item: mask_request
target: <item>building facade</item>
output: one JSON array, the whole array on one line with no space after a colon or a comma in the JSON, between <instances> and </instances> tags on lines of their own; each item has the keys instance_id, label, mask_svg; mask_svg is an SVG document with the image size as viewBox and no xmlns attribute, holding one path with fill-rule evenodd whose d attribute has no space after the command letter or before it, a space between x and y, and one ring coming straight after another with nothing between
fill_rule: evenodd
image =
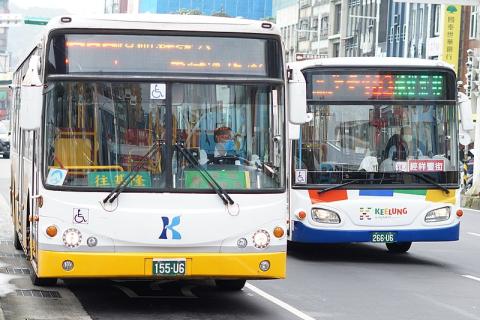
<instances>
[{"instance_id":1,"label":"building facade","mask_svg":"<svg viewBox=\"0 0 480 320\"><path fill-rule=\"evenodd\" d=\"M378 41L377 31L379 27L379 20L380 0L348 0L346 8L346 27L344 40L345 42L345 51L344 55L348 57L375 56L376 52L376 45Z\"/></svg>"},{"instance_id":2,"label":"building facade","mask_svg":"<svg viewBox=\"0 0 480 320\"><path fill-rule=\"evenodd\" d=\"M138 13L170 13L193 12L206 15L224 15L232 17L242 17L242 18L259 20L272 17L272 0L138 0Z\"/></svg>"},{"instance_id":3,"label":"building facade","mask_svg":"<svg viewBox=\"0 0 480 320\"><path fill-rule=\"evenodd\" d=\"M277 0L274 5L275 10L273 14L276 19L277 26L280 27L285 45L287 57L287 61L303 60L308 59L344 56L344 42L342 39L345 33L346 23L345 16L342 12L347 0L299 0L295 1L283 0Z\"/></svg>"}]
</instances>

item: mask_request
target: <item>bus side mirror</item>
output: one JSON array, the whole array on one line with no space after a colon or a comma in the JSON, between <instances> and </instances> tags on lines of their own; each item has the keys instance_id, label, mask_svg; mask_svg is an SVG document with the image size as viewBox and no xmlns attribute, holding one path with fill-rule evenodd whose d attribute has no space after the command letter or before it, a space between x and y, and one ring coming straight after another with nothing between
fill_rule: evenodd
<instances>
[{"instance_id":1,"label":"bus side mirror","mask_svg":"<svg viewBox=\"0 0 480 320\"><path fill-rule=\"evenodd\" d=\"M460 116L461 125L464 131L474 130L474 126L472 114L471 101L464 93L460 92L458 94L458 104Z\"/></svg>"},{"instance_id":2,"label":"bus side mirror","mask_svg":"<svg viewBox=\"0 0 480 320\"><path fill-rule=\"evenodd\" d=\"M300 125L291 123L288 123L288 127L289 137L290 140L296 140L300 139L301 127ZM307 123L313 120L313 114L311 113L307 113L307 118L305 122L303 123Z\"/></svg>"},{"instance_id":3,"label":"bus side mirror","mask_svg":"<svg viewBox=\"0 0 480 320\"><path fill-rule=\"evenodd\" d=\"M297 69L288 69L287 72L288 83L287 87L288 99L288 108L289 122L293 124L302 124L306 122L308 118L307 114L306 91L306 82L304 77L301 71Z\"/></svg>"},{"instance_id":4,"label":"bus side mirror","mask_svg":"<svg viewBox=\"0 0 480 320\"><path fill-rule=\"evenodd\" d=\"M289 123L286 125L288 126L288 130L289 136L288 136L290 140L298 140L300 137L300 129L301 131L300 125Z\"/></svg>"},{"instance_id":5,"label":"bus side mirror","mask_svg":"<svg viewBox=\"0 0 480 320\"><path fill-rule=\"evenodd\" d=\"M32 56L29 62L29 66L26 74L22 82L20 90L21 101L20 106L20 128L27 130L32 130L40 128L41 124L43 101L43 85L40 79L40 73L41 65L39 56Z\"/></svg>"}]
</instances>

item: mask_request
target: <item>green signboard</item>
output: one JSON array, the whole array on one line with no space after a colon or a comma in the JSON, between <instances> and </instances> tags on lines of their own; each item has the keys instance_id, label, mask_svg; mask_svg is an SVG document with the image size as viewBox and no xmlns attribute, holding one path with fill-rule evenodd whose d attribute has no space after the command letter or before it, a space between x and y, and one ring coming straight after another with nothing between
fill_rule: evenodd
<instances>
[{"instance_id":1,"label":"green signboard","mask_svg":"<svg viewBox=\"0 0 480 320\"><path fill-rule=\"evenodd\" d=\"M250 177L248 171L228 170L211 170L213 171L208 171L213 178L217 181L222 188L227 189L250 189ZM188 170L190 171L185 171L185 187L193 189L210 189L211 187L199 171L192 171Z\"/></svg>"},{"instance_id":2,"label":"green signboard","mask_svg":"<svg viewBox=\"0 0 480 320\"><path fill-rule=\"evenodd\" d=\"M117 186L120 182L127 178L130 172L126 171L98 171L94 172L88 172L88 186L95 187L107 187L109 188ZM140 188L151 187L151 180L150 173L145 171L141 171L136 174L134 179L130 182L128 186L135 188Z\"/></svg>"},{"instance_id":3,"label":"green signboard","mask_svg":"<svg viewBox=\"0 0 480 320\"><path fill-rule=\"evenodd\" d=\"M36 17L25 17L24 20L24 24L37 25L47 25L49 21L49 19L48 18Z\"/></svg>"}]
</instances>

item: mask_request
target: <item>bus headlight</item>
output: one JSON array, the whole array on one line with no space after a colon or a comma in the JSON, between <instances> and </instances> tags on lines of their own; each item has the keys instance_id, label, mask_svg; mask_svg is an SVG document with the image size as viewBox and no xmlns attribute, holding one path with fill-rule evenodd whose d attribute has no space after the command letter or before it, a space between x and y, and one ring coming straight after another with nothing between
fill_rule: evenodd
<instances>
[{"instance_id":1,"label":"bus headlight","mask_svg":"<svg viewBox=\"0 0 480 320\"><path fill-rule=\"evenodd\" d=\"M82 235L80 231L74 228L70 228L65 231L62 238L65 246L72 248L78 247L80 244L82 239Z\"/></svg>"},{"instance_id":2,"label":"bus headlight","mask_svg":"<svg viewBox=\"0 0 480 320\"><path fill-rule=\"evenodd\" d=\"M450 207L444 207L442 208L436 209L431 211L426 214L425 218L425 222L438 222L448 220L450 217L451 210Z\"/></svg>"},{"instance_id":3,"label":"bus headlight","mask_svg":"<svg viewBox=\"0 0 480 320\"><path fill-rule=\"evenodd\" d=\"M255 247L261 249L268 247L268 246L270 242L270 235L268 232L268 231L262 229L257 231L256 231L253 236L253 242Z\"/></svg>"},{"instance_id":4,"label":"bus headlight","mask_svg":"<svg viewBox=\"0 0 480 320\"><path fill-rule=\"evenodd\" d=\"M321 223L334 224L338 224L342 221L341 220L338 214L332 211L324 209L317 208L313 208L311 212L312 218L315 221Z\"/></svg>"}]
</instances>

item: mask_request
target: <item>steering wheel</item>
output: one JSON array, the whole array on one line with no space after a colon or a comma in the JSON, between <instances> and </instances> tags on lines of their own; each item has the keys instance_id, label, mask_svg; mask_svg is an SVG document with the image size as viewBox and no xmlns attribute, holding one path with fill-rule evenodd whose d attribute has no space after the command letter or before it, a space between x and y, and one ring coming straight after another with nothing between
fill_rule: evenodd
<instances>
[{"instance_id":1,"label":"steering wheel","mask_svg":"<svg viewBox=\"0 0 480 320\"><path fill-rule=\"evenodd\" d=\"M226 155L224 156L217 156L207 162L207 164L213 164L211 163L218 164L235 164L235 161L240 160L242 160L243 159L235 155ZM224 162L228 162L229 163L224 163Z\"/></svg>"}]
</instances>

